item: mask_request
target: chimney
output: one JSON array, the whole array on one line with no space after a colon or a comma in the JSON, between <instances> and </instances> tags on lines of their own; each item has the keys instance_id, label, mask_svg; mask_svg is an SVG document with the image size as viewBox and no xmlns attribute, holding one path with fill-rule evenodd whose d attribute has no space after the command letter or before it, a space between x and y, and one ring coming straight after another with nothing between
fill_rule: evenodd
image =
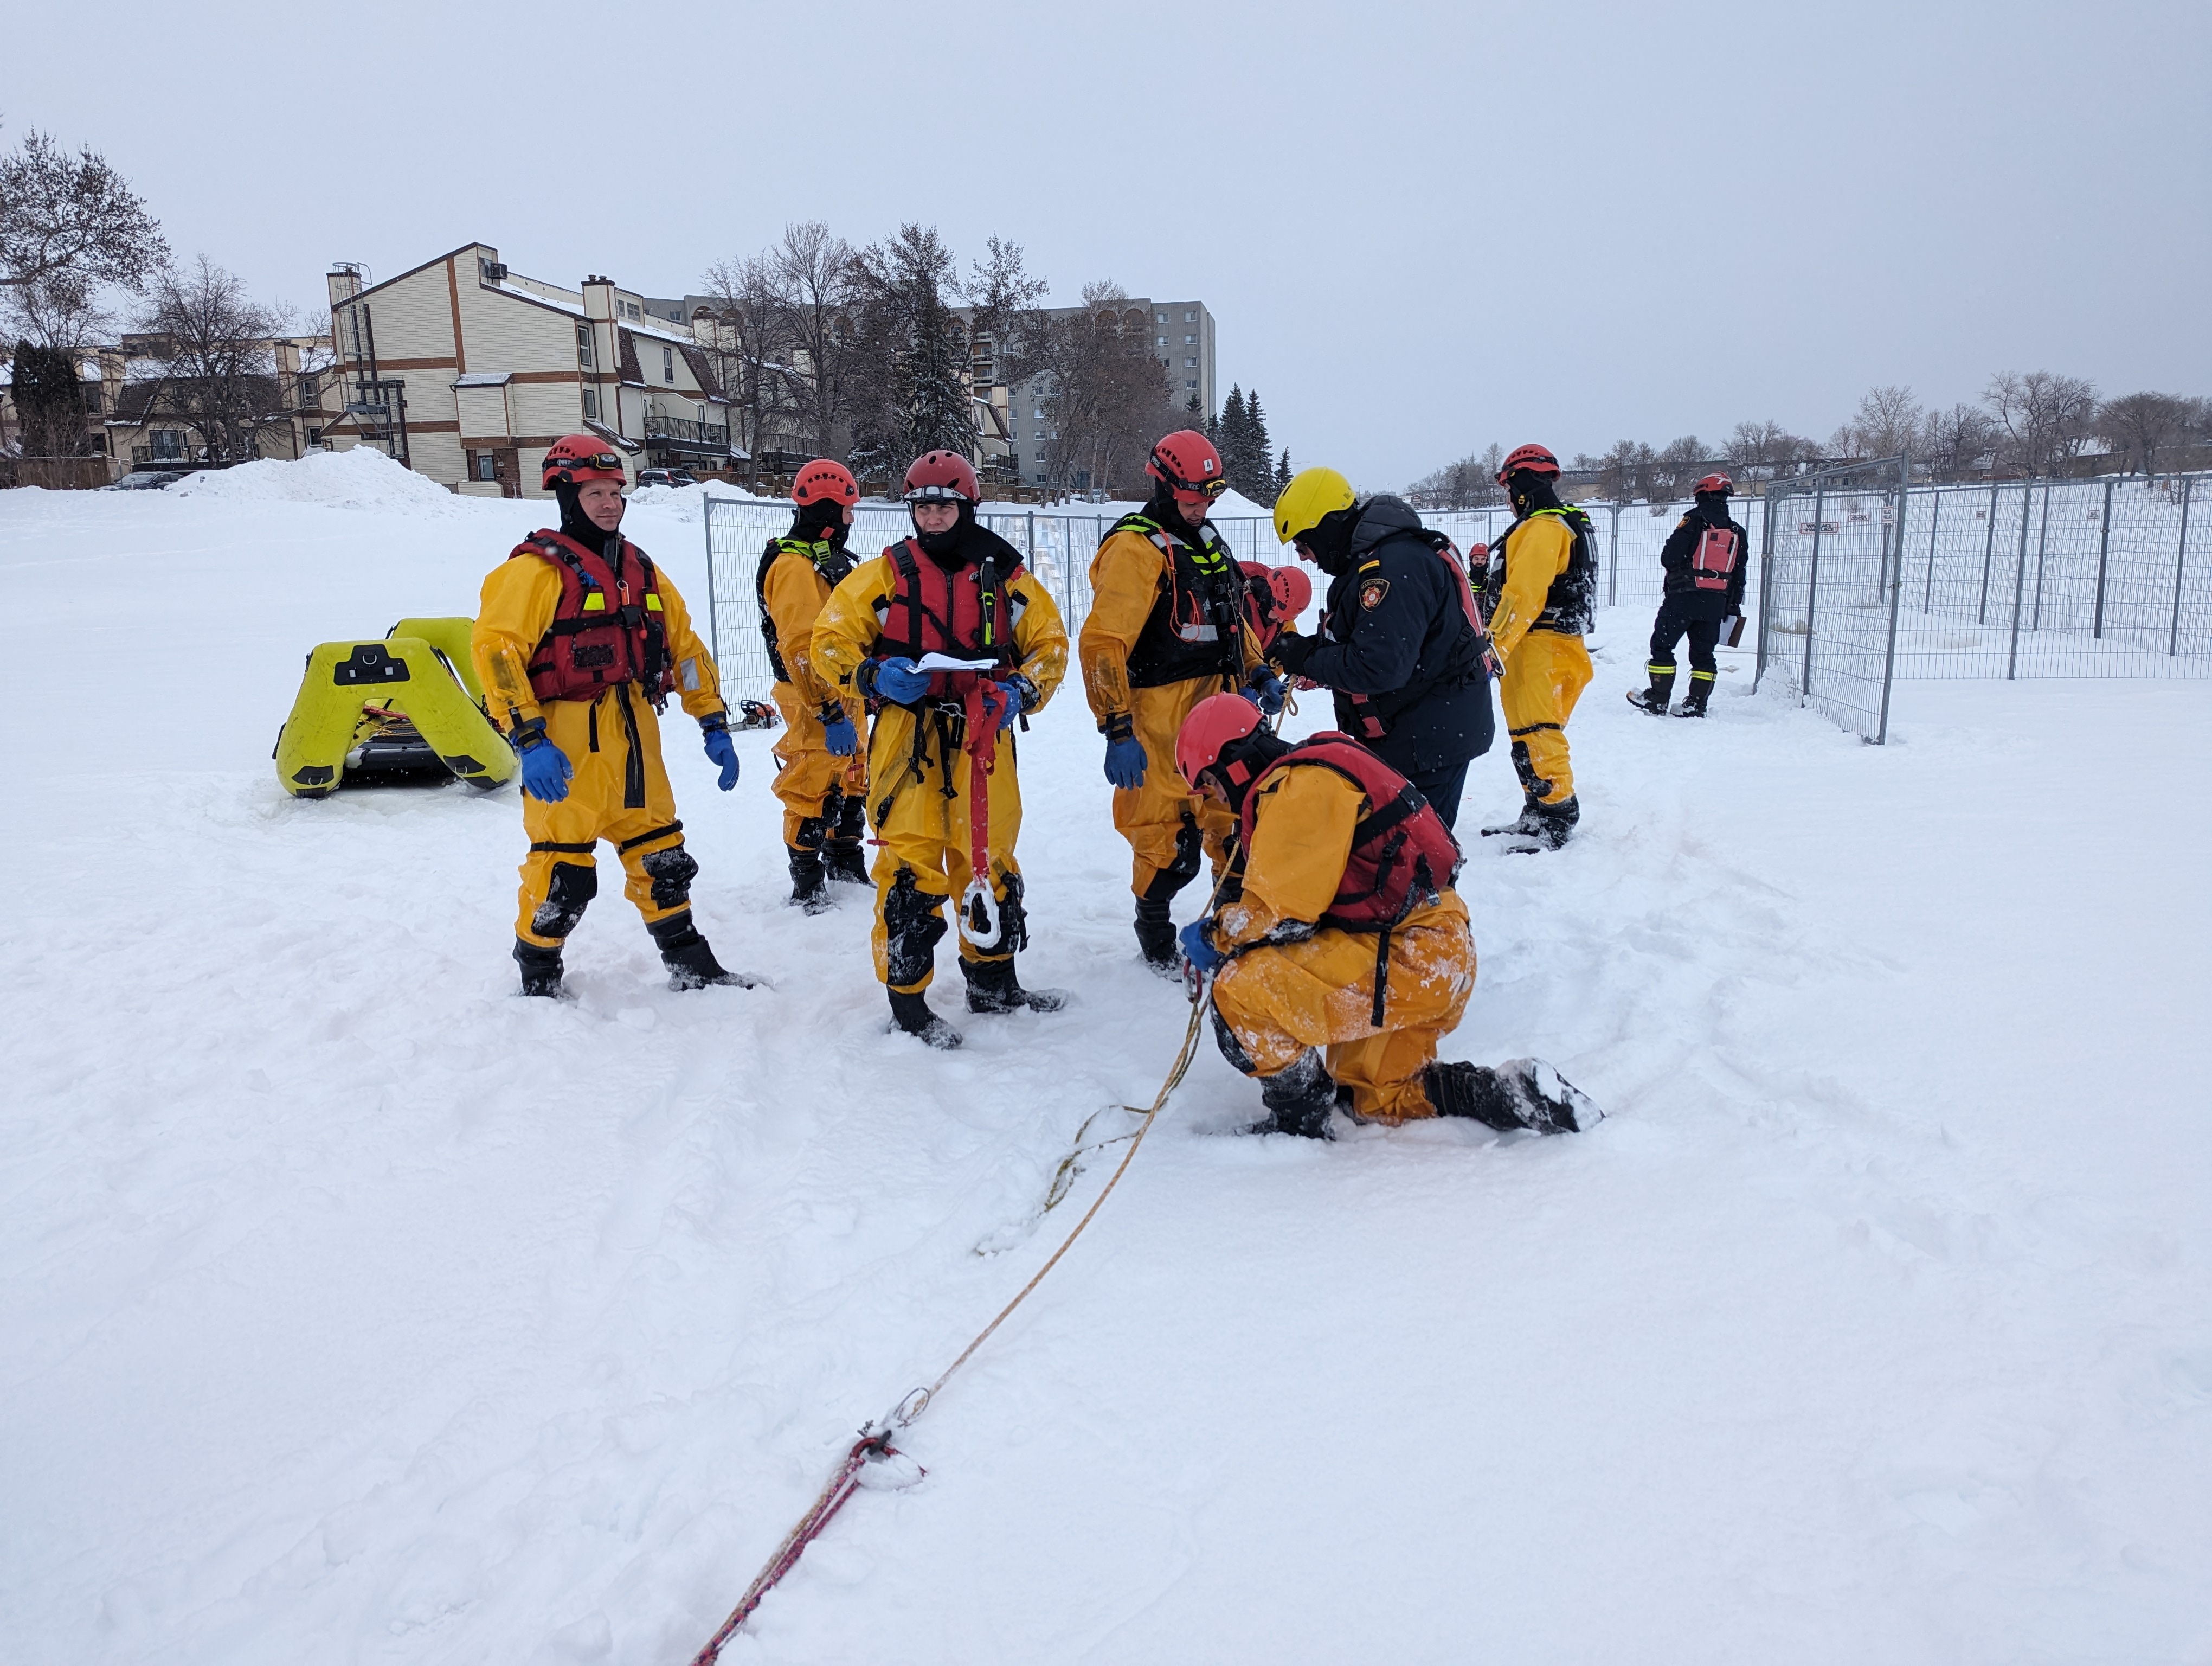
<instances>
[{"instance_id":1,"label":"chimney","mask_svg":"<svg viewBox=\"0 0 2212 1666\"><path fill-rule=\"evenodd\" d=\"M362 267L356 263L335 263L325 277L330 303L334 307L358 295L363 288Z\"/></svg>"},{"instance_id":2,"label":"chimney","mask_svg":"<svg viewBox=\"0 0 2212 1666\"><path fill-rule=\"evenodd\" d=\"M581 285L586 316L594 320L612 320L616 315L614 301L615 287L613 279L601 276L587 276Z\"/></svg>"}]
</instances>

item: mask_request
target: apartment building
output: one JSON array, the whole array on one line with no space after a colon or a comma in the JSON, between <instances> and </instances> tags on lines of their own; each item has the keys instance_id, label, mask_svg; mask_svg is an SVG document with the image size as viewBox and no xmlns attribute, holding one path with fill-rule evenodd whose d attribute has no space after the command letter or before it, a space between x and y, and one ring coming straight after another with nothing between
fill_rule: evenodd
<instances>
[{"instance_id":1,"label":"apartment building","mask_svg":"<svg viewBox=\"0 0 2212 1666\"><path fill-rule=\"evenodd\" d=\"M1217 410L1215 319L1203 302L1196 301L1162 301L1133 296L1113 302L1112 328L1142 331L1152 337L1156 355L1170 374L1175 405L1181 410L1195 399L1198 414L1193 423ZM1043 466L1048 425L1045 378L1033 377L1008 390L1004 418L1008 434L1007 464L1025 486L1048 484ZM1091 316L1087 307L1048 308L1048 315L1055 320Z\"/></svg>"},{"instance_id":2,"label":"apartment building","mask_svg":"<svg viewBox=\"0 0 2212 1666\"><path fill-rule=\"evenodd\" d=\"M374 444L404 464L468 495L538 497L544 453L560 435L586 430L604 436L635 468L672 466L720 469L743 455L732 447L729 406L713 344L669 316L681 303L643 296L603 276L588 276L574 289L512 273L490 245L469 244L381 283L368 283L358 266L340 265L327 275L333 324L337 410L319 437L334 448Z\"/></svg>"}]
</instances>

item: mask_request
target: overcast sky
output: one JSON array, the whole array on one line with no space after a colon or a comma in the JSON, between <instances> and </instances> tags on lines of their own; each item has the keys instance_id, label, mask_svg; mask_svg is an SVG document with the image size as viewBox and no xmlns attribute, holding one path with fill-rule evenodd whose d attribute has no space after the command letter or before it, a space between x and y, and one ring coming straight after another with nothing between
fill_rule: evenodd
<instances>
[{"instance_id":1,"label":"overcast sky","mask_svg":"<svg viewBox=\"0 0 2212 1666\"><path fill-rule=\"evenodd\" d=\"M1153 297L1203 299L1219 321L1219 382L1259 389L1279 444L1383 488L1489 443L1539 440L1565 453L1692 433L1716 443L1746 416L1825 437L1872 383L1907 382L1931 404L1975 398L1993 371L2043 368L2093 378L2102 390L2212 394L2212 3L1711 5L1486 3L1035 6L800 3L728 7L393 3L69 7L6 0L0 145L33 125L102 149L142 190L179 253L204 252L305 313L331 259L361 259L380 277L481 239L520 272L570 285L595 271L649 295L695 290L708 262L763 247L790 221L818 217L857 243L919 220L969 257L993 231L1020 245L1062 303L1097 277Z\"/></svg>"}]
</instances>

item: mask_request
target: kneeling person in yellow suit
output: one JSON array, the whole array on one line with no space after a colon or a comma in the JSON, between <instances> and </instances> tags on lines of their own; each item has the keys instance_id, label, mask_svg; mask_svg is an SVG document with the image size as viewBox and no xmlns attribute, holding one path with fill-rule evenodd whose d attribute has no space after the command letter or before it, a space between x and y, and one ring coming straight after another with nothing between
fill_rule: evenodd
<instances>
[{"instance_id":1,"label":"kneeling person in yellow suit","mask_svg":"<svg viewBox=\"0 0 2212 1666\"><path fill-rule=\"evenodd\" d=\"M562 508L560 530L535 532L486 577L470 648L493 719L519 746L529 854L522 866L514 949L526 995L561 995L563 945L598 890L594 848L601 839L615 844L627 874L625 893L640 911L678 989L753 981L724 970L692 921L689 890L698 866L685 849L659 746L657 712L672 692L700 723L723 791L733 788L739 773L714 664L669 579L617 531L625 508L622 459L590 435L562 438L547 453L543 481Z\"/></svg>"},{"instance_id":2,"label":"kneeling person in yellow suit","mask_svg":"<svg viewBox=\"0 0 2212 1666\"><path fill-rule=\"evenodd\" d=\"M1237 896L1182 933L1186 958L1198 975L1211 974L1215 1038L1231 1064L1259 1080L1268 1118L1249 1131L1328 1138L1331 1113L1341 1105L1360 1118L1392 1123L1438 1115L1471 1117L1502 1129L1577 1132L1600 1119L1595 1107L1547 1066L1521 1059L1496 1068L1435 1061L1438 1040L1457 1025L1474 987L1476 966L1466 907L1451 887L1460 853L1449 830L1415 787L1349 736L1328 731L1293 746L1264 729L1250 701L1224 694L1195 707L1177 739L1183 775L1237 816Z\"/></svg>"},{"instance_id":3,"label":"kneeling person in yellow suit","mask_svg":"<svg viewBox=\"0 0 2212 1666\"><path fill-rule=\"evenodd\" d=\"M1029 941L1023 879L1013 854L1022 816L1012 724L1045 704L1065 676L1068 640L1056 605L1012 546L975 520L981 484L965 457L933 450L910 465L904 483L915 534L854 569L823 607L812 635L815 671L854 709L865 698L878 703L868 750L878 909L872 941L877 974L887 987L895 1026L939 1049L960 1045L960 1034L930 1010L926 999L947 900L955 901L969 1012L1056 1010L1066 999L1060 992L1022 988L1012 958Z\"/></svg>"}]
</instances>

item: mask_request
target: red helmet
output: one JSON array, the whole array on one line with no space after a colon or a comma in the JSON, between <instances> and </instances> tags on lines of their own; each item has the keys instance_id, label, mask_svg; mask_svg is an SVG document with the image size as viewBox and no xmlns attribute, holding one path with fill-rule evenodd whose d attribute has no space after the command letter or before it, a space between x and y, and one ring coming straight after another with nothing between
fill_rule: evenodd
<instances>
[{"instance_id":1,"label":"red helmet","mask_svg":"<svg viewBox=\"0 0 2212 1666\"><path fill-rule=\"evenodd\" d=\"M1531 443L1517 447L1505 458L1496 477L1498 484L1504 485L1511 475L1517 471L1525 471L1538 474L1556 477L1561 472L1558 459L1548 449L1538 444Z\"/></svg>"},{"instance_id":2,"label":"red helmet","mask_svg":"<svg viewBox=\"0 0 2212 1666\"><path fill-rule=\"evenodd\" d=\"M608 441L590 434L574 434L557 439L547 452L543 464L542 489L550 490L557 482L578 482L597 479L627 480L622 459Z\"/></svg>"},{"instance_id":3,"label":"red helmet","mask_svg":"<svg viewBox=\"0 0 2212 1666\"><path fill-rule=\"evenodd\" d=\"M904 498L906 502L958 500L974 505L981 502L981 489L975 471L965 457L953 452L939 449L925 453L910 465L904 477Z\"/></svg>"},{"instance_id":4,"label":"red helmet","mask_svg":"<svg viewBox=\"0 0 2212 1666\"><path fill-rule=\"evenodd\" d=\"M1274 614L1278 621L1286 623L1299 617L1311 603L1314 590L1310 578L1300 567L1283 566L1270 569L1267 581L1274 598Z\"/></svg>"},{"instance_id":5,"label":"red helmet","mask_svg":"<svg viewBox=\"0 0 2212 1666\"><path fill-rule=\"evenodd\" d=\"M1724 494L1733 494L1733 483L1726 474L1718 472L1704 477L1696 483L1693 491L1698 495L1712 492Z\"/></svg>"},{"instance_id":6,"label":"red helmet","mask_svg":"<svg viewBox=\"0 0 2212 1666\"><path fill-rule=\"evenodd\" d=\"M801 508L823 500L849 507L858 502L860 493L856 480L844 465L826 459L810 461L798 474L793 485L793 501Z\"/></svg>"},{"instance_id":7,"label":"red helmet","mask_svg":"<svg viewBox=\"0 0 2212 1666\"><path fill-rule=\"evenodd\" d=\"M1182 429L1164 435L1153 445L1146 468L1146 474L1166 483L1176 495L1210 500L1222 495L1227 485L1219 453L1213 443L1196 429Z\"/></svg>"},{"instance_id":8,"label":"red helmet","mask_svg":"<svg viewBox=\"0 0 2212 1666\"><path fill-rule=\"evenodd\" d=\"M1194 787L1200 775L1214 765L1223 751L1231 744L1253 733L1260 727L1261 714L1257 705L1237 694L1220 693L1197 702L1178 732L1176 745L1176 764L1185 781Z\"/></svg>"}]
</instances>

